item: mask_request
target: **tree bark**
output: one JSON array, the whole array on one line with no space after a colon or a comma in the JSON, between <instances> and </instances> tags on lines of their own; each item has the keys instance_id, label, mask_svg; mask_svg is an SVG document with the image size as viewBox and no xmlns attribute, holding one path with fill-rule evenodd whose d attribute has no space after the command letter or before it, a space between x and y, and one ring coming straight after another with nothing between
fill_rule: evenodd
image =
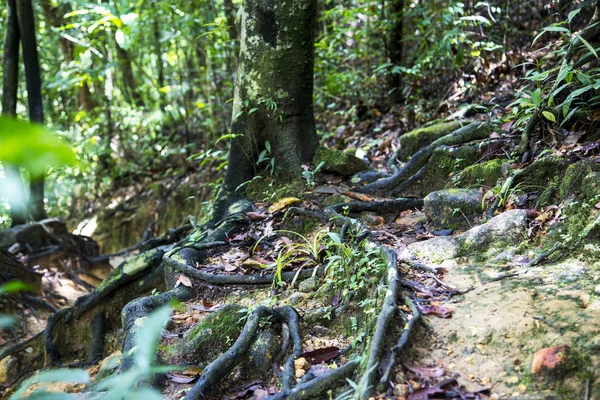
<instances>
[{"instance_id":1,"label":"tree bark","mask_svg":"<svg viewBox=\"0 0 600 400\"><path fill-rule=\"evenodd\" d=\"M144 106L143 100L138 90L138 85L134 74L130 55L128 51L115 42L117 53L117 58L125 87L125 92L131 100L130 100L135 106L140 108Z\"/></svg>"},{"instance_id":2,"label":"tree bark","mask_svg":"<svg viewBox=\"0 0 600 400\"><path fill-rule=\"evenodd\" d=\"M45 18L49 25L55 28L61 28L64 24L63 15L68 12L65 5L59 6L53 6L50 0L42 0L41 3ZM77 87L77 92L80 104L86 112L91 112L95 106L88 83L84 81ZM59 46L63 55L64 61L68 64L74 61L74 44L60 35L58 39Z\"/></svg>"},{"instance_id":3,"label":"tree bark","mask_svg":"<svg viewBox=\"0 0 600 400\"><path fill-rule=\"evenodd\" d=\"M313 109L314 38L316 21L316 0L305 0L300 2L296 0L245 0L241 12L241 46L234 101L231 133L240 136L232 140L228 167L223 189L234 195L239 185L256 175L258 155L270 144L270 157L274 159L277 176L284 178L299 176L302 163L310 163L318 144Z\"/></svg>"},{"instance_id":4,"label":"tree bark","mask_svg":"<svg viewBox=\"0 0 600 400\"><path fill-rule=\"evenodd\" d=\"M160 24L159 23L159 10L157 7L157 0L152 0L153 43L155 53L156 61L157 79L159 91L158 95L159 97L160 108L164 110L165 104L165 97L163 92L161 89L165 87L165 82L164 67L162 57Z\"/></svg>"},{"instance_id":5,"label":"tree bark","mask_svg":"<svg viewBox=\"0 0 600 400\"><path fill-rule=\"evenodd\" d=\"M28 108L30 121L40 124L44 123L43 104L41 89L42 85L35 32L35 22L33 9L31 0L17 0L16 7L21 40L22 45L23 59L25 67L26 82L28 97ZM44 176L41 177L31 177L30 186L30 211L32 218L36 221L47 218L44 208Z\"/></svg>"},{"instance_id":6,"label":"tree bark","mask_svg":"<svg viewBox=\"0 0 600 400\"><path fill-rule=\"evenodd\" d=\"M389 55L390 61L394 66L398 66L402 64L403 48L403 20L404 0L392 0L390 10L390 14L394 21L389 37ZM391 98L392 103L398 104L403 101L402 90L402 77L400 73L394 73L390 74Z\"/></svg>"},{"instance_id":7,"label":"tree bark","mask_svg":"<svg viewBox=\"0 0 600 400\"><path fill-rule=\"evenodd\" d=\"M3 68L2 107L2 114L15 117L16 113L18 87L19 69L19 46L20 36L16 10L16 0L7 0L6 28L4 45ZM9 203L11 210L11 217L13 226L23 224L27 222L27 204L25 191L19 167L12 165L5 165L5 172L13 190L8 196Z\"/></svg>"}]
</instances>

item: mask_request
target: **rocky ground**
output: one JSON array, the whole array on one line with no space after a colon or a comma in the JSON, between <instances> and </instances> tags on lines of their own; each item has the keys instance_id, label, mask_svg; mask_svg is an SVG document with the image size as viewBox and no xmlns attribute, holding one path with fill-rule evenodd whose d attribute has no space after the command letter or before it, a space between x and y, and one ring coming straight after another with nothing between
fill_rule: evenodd
<instances>
[{"instance_id":1,"label":"rocky ground","mask_svg":"<svg viewBox=\"0 0 600 400\"><path fill-rule=\"evenodd\" d=\"M268 179L251 183L247 191L254 202L230 211L236 226L205 233L192 222L159 238L144 241L120 255L102 259L119 265L95 291L77 300L73 299L86 291L78 284L48 285L54 275L73 279L87 275L77 267L74 275L46 265L48 261L30 262L24 240L6 236L7 249L19 262L31 264L43 275L40 296L50 303L50 291L68 299L51 305L69 311L41 313L32 308L41 321L21 330L30 341L15 348L5 344L0 365L0 377L9 394L14 383L34 369L52 365L84 365L97 382L131 367L122 355L132 349L134 332L151 310L173 297L181 300L162 335L159 351L161 363L185 366L168 374L157 385L167 399L194 398L191 393L208 379L209 372L224 368L214 363L245 334L256 313L266 312L249 333L247 346L218 379L203 387L215 398L260 399L275 396L288 381L289 395L301 396L294 386L315 388L325 379L327 388L303 398L351 397L355 392L364 395L369 384L382 396L402 399L455 398L591 399L600 397L600 378L596 376L600 331L596 317L600 309L600 267L597 224L600 170L595 161L598 144L593 137L583 137L537 156L525 164L507 156L518 141L500 127L469 121L454 121L408 133L374 153L373 165L391 157L387 177L351 154L322 149L314 161L320 172L307 171L306 180L284 185ZM100 257L97 251L84 255L73 251L62 263L86 264L81 260ZM59 290L71 285L81 292L66 294ZM98 318L102 321L99 336L92 327ZM335 384L326 380L336 371L341 371ZM78 392L82 386L66 388Z\"/></svg>"}]
</instances>

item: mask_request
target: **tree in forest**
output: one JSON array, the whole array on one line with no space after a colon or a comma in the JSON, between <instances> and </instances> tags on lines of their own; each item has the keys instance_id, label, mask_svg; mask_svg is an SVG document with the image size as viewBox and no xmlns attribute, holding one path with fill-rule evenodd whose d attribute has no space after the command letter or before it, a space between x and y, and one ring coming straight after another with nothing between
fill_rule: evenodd
<instances>
[{"instance_id":1,"label":"tree in forest","mask_svg":"<svg viewBox=\"0 0 600 400\"><path fill-rule=\"evenodd\" d=\"M231 128L232 139L228 167L215 216L222 214L224 206L243 194L240 185L254 177L261 166L257 164L259 154L266 149L269 158L273 161L274 172L280 178L292 178L300 175L303 163L310 163L318 145L313 108L314 39L316 24L316 0L299 2L292 0L278 1L246 0L241 13L241 45Z\"/></svg>"},{"instance_id":2,"label":"tree in forest","mask_svg":"<svg viewBox=\"0 0 600 400\"><path fill-rule=\"evenodd\" d=\"M390 6L390 12L393 23L389 33L389 55L390 61L393 65L398 66L402 64L403 49L404 5L404 0L393 0ZM401 75L399 71L391 74L390 79L391 98L392 102L397 104L402 100Z\"/></svg>"},{"instance_id":3,"label":"tree in forest","mask_svg":"<svg viewBox=\"0 0 600 400\"><path fill-rule=\"evenodd\" d=\"M41 87L41 78L37 47L33 6L30 0L19 1L7 0L8 14L4 50L3 73L3 92L2 101L3 113L7 115L16 115L18 79L19 39L22 44L23 58L25 69L29 117L32 122L43 124L44 120ZM11 204L13 224L22 224L29 218L38 221L46 218L44 203L44 176L30 176L30 196L29 205L26 209L21 205L25 197L24 192L20 179L20 173L17 167L9 166L8 170L15 192Z\"/></svg>"}]
</instances>

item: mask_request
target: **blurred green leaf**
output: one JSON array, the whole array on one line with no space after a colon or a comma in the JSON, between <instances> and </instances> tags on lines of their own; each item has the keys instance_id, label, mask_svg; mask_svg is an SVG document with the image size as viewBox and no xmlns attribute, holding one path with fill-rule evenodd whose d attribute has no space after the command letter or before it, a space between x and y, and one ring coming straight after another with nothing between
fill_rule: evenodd
<instances>
[{"instance_id":1,"label":"blurred green leaf","mask_svg":"<svg viewBox=\"0 0 600 400\"><path fill-rule=\"evenodd\" d=\"M73 165L75 162L75 155L71 148L57 137L54 133L40 125L30 124L7 117L0 117L0 162L5 162L17 165L28 169L33 177L42 176L48 167L52 166Z\"/></svg>"},{"instance_id":2,"label":"blurred green leaf","mask_svg":"<svg viewBox=\"0 0 600 400\"><path fill-rule=\"evenodd\" d=\"M59 369L43 372L33 376L24 381L20 388L10 398L10 400L14 400L21 399L23 395L30 386L39 383L68 382L71 383L89 383L90 379L89 375L86 371L78 369L68 369Z\"/></svg>"}]
</instances>

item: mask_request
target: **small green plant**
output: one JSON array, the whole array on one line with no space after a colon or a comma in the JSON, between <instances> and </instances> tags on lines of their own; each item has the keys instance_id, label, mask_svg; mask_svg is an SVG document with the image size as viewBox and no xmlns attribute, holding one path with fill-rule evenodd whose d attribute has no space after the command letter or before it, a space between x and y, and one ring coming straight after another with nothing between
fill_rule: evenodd
<instances>
[{"instance_id":1,"label":"small green plant","mask_svg":"<svg viewBox=\"0 0 600 400\"><path fill-rule=\"evenodd\" d=\"M275 173L275 159L272 155L271 145L269 141L265 141L265 149L260 153L256 163L257 166L265 168L269 174L269 176L273 177Z\"/></svg>"},{"instance_id":2,"label":"small green plant","mask_svg":"<svg viewBox=\"0 0 600 400\"><path fill-rule=\"evenodd\" d=\"M324 165L324 161L322 161L313 169L315 170L307 169L302 172L302 176L305 180L308 186L313 187L317 184L316 183L314 179L315 175L319 172Z\"/></svg>"},{"instance_id":3,"label":"small green plant","mask_svg":"<svg viewBox=\"0 0 600 400\"><path fill-rule=\"evenodd\" d=\"M307 266L311 266L318 265L320 261L320 255L322 250L328 247L324 239L329 233L328 229L323 229L316 232L311 239L297 232L286 230L279 230L274 233L292 234L301 239L299 242L294 242L287 244L280 250L274 263L262 265L265 268L275 268L274 286L283 284L282 273L285 268L295 263L304 263L296 274L291 284L295 283L297 276L301 269ZM252 252L254 253L257 247L262 241L264 237L257 241L253 248Z\"/></svg>"}]
</instances>

